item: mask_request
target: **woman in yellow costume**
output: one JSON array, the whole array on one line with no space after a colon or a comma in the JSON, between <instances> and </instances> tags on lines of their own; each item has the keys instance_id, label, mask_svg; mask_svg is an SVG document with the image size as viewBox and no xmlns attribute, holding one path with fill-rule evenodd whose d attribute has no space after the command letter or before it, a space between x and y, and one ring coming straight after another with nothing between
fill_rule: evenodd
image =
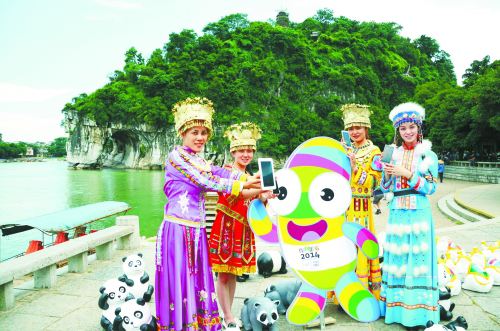
<instances>
[{"instance_id":1,"label":"woman in yellow costume","mask_svg":"<svg viewBox=\"0 0 500 331\"><path fill-rule=\"evenodd\" d=\"M349 133L352 146L347 148L349 159L350 157L352 171L351 182L352 198L350 206L347 212L348 221L354 222L363 226L375 234L375 229L372 208L371 199L374 189L379 185L381 177L382 165L380 161L380 149L369 140L369 129L371 125L369 117L370 113L369 107L365 105L353 104L347 104L340 107L343 114L344 127ZM379 261L378 259L368 260L363 253L358 252L358 257L356 273L365 286L370 290L377 299L380 299L381 275Z\"/></svg>"}]
</instances>

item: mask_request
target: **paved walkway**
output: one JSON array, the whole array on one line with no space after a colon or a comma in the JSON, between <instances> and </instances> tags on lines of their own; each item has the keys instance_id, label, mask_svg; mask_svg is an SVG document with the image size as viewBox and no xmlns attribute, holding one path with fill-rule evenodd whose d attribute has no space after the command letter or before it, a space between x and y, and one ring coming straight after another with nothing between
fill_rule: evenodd
<instances>
[{"instance_id":1,"label":"paved walkway","mask_svg":"<svg viewBox=\"0 0 500 331\"><path fill-rule=\"evenodd\" d=\"M111 261L92 261L84 274L73 274L63 273L58 276L57 285L50 289L33 290L32 281L16 282L17 302L14 308L6 312L0 312L0 330L49 330L58 331L63 330L94 331L101 330L99 323L101 312L97 304L100 286L108 279L121 274L121 258L133 252L127 251L117 251ZM453 316L464 315L469 325L469 330L479 331L500 330L500 286L495 286L490 293L483 294L468 291L464 291L451 299L456 305ZM484 240L491 242L500 239L500 217L479 223L460 225L455 225L440 214L435 216L438 235L447 235L467 250ZM268 278L253 274L246 283L238 283L233 307L233 311L238 317L245 298L255 296L261 296L268 285L293 276L291 272L285 275L278 275ZM335 305L328 304L324 315L333 317L337 320L335 324L327 325L326 330L405 330L399 325L385 325L382 319L372 323L360 323L353 320L344 313L338 311ZM465 187L471 183L448 180L439 187L435 197L431 197L435 213L437 200L442 196ZM143 253L149 275L154 277L154 241L143 240L139 251ZM278 322L281 330L302 330L302 327L292 326L287 323L285 317L281 316ZM387 209L384 205L382 215L377 215L376 220L379 229L384 229L387 216ZM257 252L279 248L275 246L268 246L258 242ZM154 301L149 305L154 312ZM496 186L496 195L500 186Z\"/></svg>"}]
</instances>

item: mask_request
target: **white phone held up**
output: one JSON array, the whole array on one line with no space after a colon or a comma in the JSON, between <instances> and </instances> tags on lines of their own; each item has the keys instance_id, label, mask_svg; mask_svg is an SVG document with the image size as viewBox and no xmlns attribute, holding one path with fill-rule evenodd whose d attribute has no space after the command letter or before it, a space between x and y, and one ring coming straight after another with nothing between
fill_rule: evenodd
<instances>
[{"instance_id":1,"label":"white phone held up","mask_svg":"<svg viewBox=\"0 0 500 331\"><path fill-rule=\"evenodd\" d=\"M261 189L266 190L272 190L276 189L276 181L274 172L273 159L269 158L259 158L258 160L258 164L259 170L261 177L260 176L261 182Z\"/></svg>"}]
</instances>

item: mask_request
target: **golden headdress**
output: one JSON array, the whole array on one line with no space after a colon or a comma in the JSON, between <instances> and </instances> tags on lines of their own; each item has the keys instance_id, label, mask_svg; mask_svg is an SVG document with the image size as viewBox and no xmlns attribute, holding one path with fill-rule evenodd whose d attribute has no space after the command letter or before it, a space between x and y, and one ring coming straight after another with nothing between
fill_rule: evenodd
<instances>
[{"instance_id":1,"label":"golden headdress","mask_svg":"<svg viewBox=\"0 0 500 331\"><path fill-rule=\"evenodd\" d=\"M250 148L256 151L256 144L257 140L261 138L261 131L259 127L255 124L250 122L243 122L241 123L232 125L225 131L224 136L229 139L230 143L230 151L232 152L236 150L246 148Z\"/></svg>"},{"instance_id":2,"label":"golden headdress","mask_svg":"<svg viewBox=\"0 0 500 331\"><path fill-rule=\"evenodd\" d=\"M197 126L202 126L208 129L209 136L211 136L213 130L212 127L212 118L214 111L213 102L206 98L197 97L193 98L188 98L175 104L173 107L172 111L174 115L175 124L175 128L179 136L180 135L190 128Z\"/></svg>"},{"instance_id":3,"label":"golden headdress","mask_svg":"<svg viewBox=\"0 0 500 331\"><path fill-rule=\"evenodd\" d=\"M371 123L369 117L371 113L369 106L365 105L357 104L345 104L340 108L343 114L344 128L347 129L354 126L360 126L364 127L371 128Z\"/></svg>"}]
</instances>

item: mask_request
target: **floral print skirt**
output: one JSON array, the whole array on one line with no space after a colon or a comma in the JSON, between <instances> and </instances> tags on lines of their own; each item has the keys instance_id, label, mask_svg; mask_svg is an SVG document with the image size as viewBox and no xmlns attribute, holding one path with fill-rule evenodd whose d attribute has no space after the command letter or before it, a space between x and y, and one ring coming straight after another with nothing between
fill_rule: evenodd
<instances>
[{"instance_id":1,"label":"floral print skirt","mask_svg":"<svg viewBox=\"0 0 500 331\"><path fill-rule=\"evenodd\" d=\"M209 263L206 232L204 228L198 229L174 223L163 221L157 234L155 292L155 300L157 317L160 330L178 331L183 330L192 331L197 330L216 331L221 329L221 323L218 311L212 271Z\"/></svg>"}]
</instances>

